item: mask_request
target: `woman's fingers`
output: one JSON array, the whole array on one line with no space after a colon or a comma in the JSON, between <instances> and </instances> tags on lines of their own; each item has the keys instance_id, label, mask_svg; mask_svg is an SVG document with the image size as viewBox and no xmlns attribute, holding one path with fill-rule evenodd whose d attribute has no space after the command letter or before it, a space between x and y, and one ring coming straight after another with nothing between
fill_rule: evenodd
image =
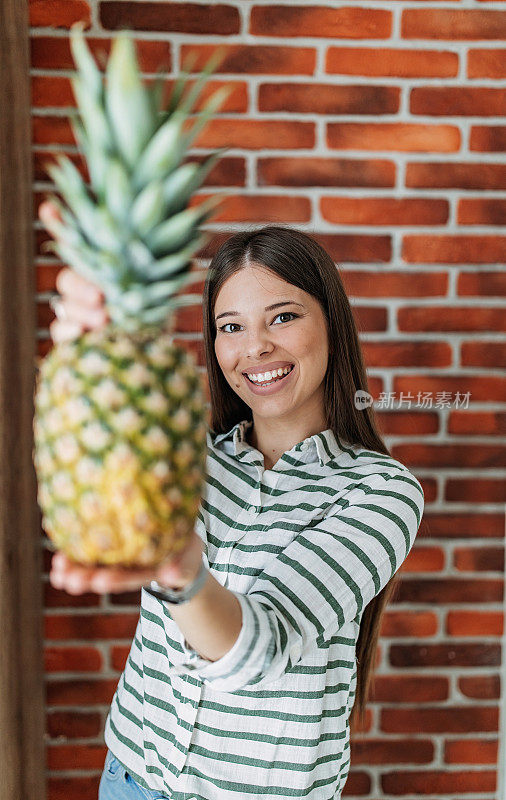
<instances>
[{"instance_id":1,"label":"woman's fingers","mask_svg":"<svg viewBox=\"0 0 506 800\"><path fill-rule=\"evenodd\" d=\"M62 317L53 321L49 327L51 337L54 343L71 340L81 335L84 331L102 327L110 321L105 305L104 295L99 286L84 278L70 267L64 267L59 272L56 279L56 288L60 296L60 302L62 310ZM49 199L40 204L38 211L39 218L45 225L52 220L60 220L59 209Z\"/></svg>"},{"instance_id":2,"label":"woman's fingers","mask_svg":"<svg viewBox=\"0 0 506 800\"><path fill-rule=\"evenodd\" d=\"M60 221L61 219L58 209L50 200L45 200L39 205L38 210L38 215L40 220L45 224L54 220Z\"/></svg>"},{"instance_id":3,"label":"woman's fingers","mask_svg":"<svg viewBox=\"0 0 506 800\"><path fill-rule=\"evenodd\" d=\"M75 271L69 267L65 267L59 271L56 280L56 286L57 290L64 300L74 301L81 305L94 309L102 307L104 303L104 297L103 293L97 285L85 279Z\"/></svg>"},{"instance_id":4,"label":"woman's fingers","mask_svg":"<svg viewBox=\"0 0 506 800\"><path fill-rule=\"evenodd\" d=\"M52 341L56 344L67 341L73 340L79 337L83 333L83 329L81 325L72 321L55 319L49 326L49 330Z\"/></svg>"},{"instance_id":5,"label":"woman's fingers","mask_svg":"<svg viewBox=\"0 0 506 800\"><path fill-rule=\"evenodd\" d=\"M80 594L88 592L103 593L114 593L128 591L137 589L153 580L155 576L155 568L135 569L127 569L119 567L90 567L78 564L67 558L63 553L59 552L53 556L50 576L50 582L55 588L64 590L71 594Z\"/></svg>"},{"instance_id":6,"label":"woman's fingers","mask_svg":"<svg viewBox=\"0 0 506 800\"><path fill-rule=\"evenodd\" d=\"M101 328L111 321L104 302L104 297L99 287L86 280L66 266L57 274L56 286L60 296L60 302L63 314L61 318L55 318L48 328L53 342L57 343L74 339L81 335L86 331Z\"/></svg>"},{"instance_id":7,"label":"woman's fingers","mask_svg":"<svg viewBox=\"0 0 506 800\"><path fill-rule=\"evenodd\" d=\"M116 593L135 590L147 585L153 580L159 580L162 584L176 588L184 586L193 580L198 573L202 557L203 545L199 535L194 531L184 551L176 556L155 567L137 568L125 568L118 566L109 566L90 567L73 562L61 552L57 552L52 559L50 581L55 588L64 590L71 594L79 594L87 592L104 593Z\"/></svg>"},{"instance_id":8,"label":"woman's fingers","mask_svg":"<svg viewBox=\"0 0 506 800\"><path fill-rule=\"evenodd\" d=\"M91 330L101 328L109 322L110 318L105 307L94 308L76 303L67 299L62 298L61 302L64 314L64 318L55 318L49 326L50 335L54 343L72 340L80 336L87 330Z\"/></svg>"}]
</instances>

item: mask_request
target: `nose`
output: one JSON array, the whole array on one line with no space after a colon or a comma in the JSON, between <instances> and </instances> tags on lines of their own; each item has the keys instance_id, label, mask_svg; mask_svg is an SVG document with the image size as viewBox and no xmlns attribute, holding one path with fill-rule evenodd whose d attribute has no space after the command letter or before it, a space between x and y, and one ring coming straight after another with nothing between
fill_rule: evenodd
<instances>
[{"instance_id":1,"label":"nose","mask_svg":"<svg viewBox=\"0 0 506 800\"><path fill-rule=\"evenodd\" d=\"M272 352L273 346L269 338L269 333L264 329L257 331L250 330L246 346L246 355L253 359L259 360L257 359L264 354Z\"/></svg>"}]
</instances>

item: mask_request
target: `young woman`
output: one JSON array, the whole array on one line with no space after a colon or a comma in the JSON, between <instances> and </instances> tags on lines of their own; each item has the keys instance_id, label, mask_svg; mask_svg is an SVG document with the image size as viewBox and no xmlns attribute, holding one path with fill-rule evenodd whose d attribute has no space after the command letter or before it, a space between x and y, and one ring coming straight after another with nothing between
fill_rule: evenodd
<instances>
[{"instance_id":1,"label":"young woman","mask_svg":"<svg viewBox=\"0 0 506 800\"><path fill-rule=\"evenodd\" d=\"M109 748L100 788L100 799L241 800L300 798L306 800L339 800L350 767L350 717L364 711L383 609L391 594L395 575L413 545L423 510L423 488L405 466L390 456L376 428L372 408L355 404L355 393L368 387L352 311L334 262L312 237L287 227L271 226L229 237L212 261L203 296L204 343L211 398L207 477L194 537L182 557L150 572L82 568L55 554L51 574L52 584L73 593L119 591L147 585L154 577L162 587L189 589L190 599L177 605L143 590L138 629L107 720L105 739ZM57 282L67 319L54 322L51 333L56 341L107 321L98 290L67 269L60 272Z\"/></svg>"}]
</instances>

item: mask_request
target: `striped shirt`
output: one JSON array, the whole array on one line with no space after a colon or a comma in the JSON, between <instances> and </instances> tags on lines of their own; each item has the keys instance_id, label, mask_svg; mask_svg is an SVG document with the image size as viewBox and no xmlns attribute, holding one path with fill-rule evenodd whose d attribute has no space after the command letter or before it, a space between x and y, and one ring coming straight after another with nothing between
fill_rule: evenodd
<instances>
[{"instance_id":1,"label":"striped shirt","mask_svg":"<svg viewBox=\"0 0 506 800\"><path fill-rule=\"evenodd\" d=\"M338 440L330 429L309 437L284 453L270 470L264 469L263 455L245 440L251 422L243 421L224 434L208 433L207 479L195 528L205 543L204 560L219 583L235 594L242 608L242 627L234 646L220 659L211 663L191 648L170 615L170 606L143 591L139 622L125 670L118 684L106 726L106 744L141 786L164 792L172 800L282 800L287 797L308 800L338 800L350 767L349 719L356 688L355 648L363 609L398 570L413 545L425 503L421 485L403 464L386 455Z\"/></svg>"}]
</instances>

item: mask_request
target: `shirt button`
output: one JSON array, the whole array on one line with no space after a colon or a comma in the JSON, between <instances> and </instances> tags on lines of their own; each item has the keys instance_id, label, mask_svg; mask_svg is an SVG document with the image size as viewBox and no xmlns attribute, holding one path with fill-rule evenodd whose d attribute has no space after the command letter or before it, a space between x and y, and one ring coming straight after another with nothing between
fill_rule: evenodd
<instances>
[{"instance_id":1,"label":"shirt button","mask_svg":"<svg viewBox=\"0 0 506 800\"><path fill-rule=\"evenodd\" d=\"M301 445L301 450L307 450L308 446L309 446L307 442L305 440Z\"/></svg>"}]
</instances>

